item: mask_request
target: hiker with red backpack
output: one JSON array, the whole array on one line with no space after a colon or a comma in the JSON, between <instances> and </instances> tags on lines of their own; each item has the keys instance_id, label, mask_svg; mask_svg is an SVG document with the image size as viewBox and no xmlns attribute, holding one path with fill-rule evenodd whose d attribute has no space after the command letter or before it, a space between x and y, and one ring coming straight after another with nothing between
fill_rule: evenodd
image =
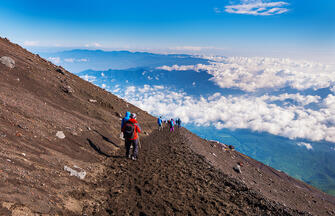
<instances>
[{"instance_id":1,"label":"hiker with red backpack","mask_svg":"<svg viewBox=\"0 0 335 216\"><path fill-rule=\"evenodd\" d=\"M133 113L130 115L130 119L123 125L122 131L124 135L125 140L126 156L127 157L132 159L133 160L137 160L138 150L139 142L139 138L138 133L141 133L141 130L136 119L136 115L137 114ZM131 157L130 153L130 149L131 145L133 148L133 153Z\"/></svg>"}]
</instances>

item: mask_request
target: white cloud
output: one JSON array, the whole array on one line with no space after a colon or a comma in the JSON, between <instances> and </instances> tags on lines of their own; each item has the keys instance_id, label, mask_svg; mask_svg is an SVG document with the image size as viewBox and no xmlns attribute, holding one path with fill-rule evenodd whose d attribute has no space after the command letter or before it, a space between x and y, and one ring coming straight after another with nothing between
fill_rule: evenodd
<instances>
[{"instance_id":1,"label":"white cloud","mask_svg":"<svg viewBox=\"0 0 335 216\"><path fill-rule=\"evenodd\" d=\"M276 96L271 96L265 95L261 97L265 100L272 101L284 101L288 99L294 100L296 102L304 106L309 104L312 103L317 103L320 101L321 97L316 95L316 96L309 95L305 96L304 96L299 93L295 94L291 94L286 93Z\"/></svg>"},{"instance_id":2,"label":"white cloud","mask_svg":"<svg viewBox=\"0 0 335 216\"><path fill-rule=\"evenodd\" d=\"M246 57L221 57L219 58L209 57L207 58L213 61L210 65L196 64L198 65L183 65L163 66L156 68L169 71L176 70L193 70L198 71L202 70L206 71L213 76L210 80L214 82L222 88L238 88L247 92L253 92L259 89L266 88L277 88L290 87L299 90L304 90L310 88L316 89L329 87L335 85L335 68L330 66L317 63L313 63L305 61L295 61L288 59L257 57L250 58Z\"/></svg>"},{"instance_id":3,"label":"white cloud","mask_svg":"<svg viewBox=\"0 0 335 216\"><path fill-rule=\"evenodd\" d=\"M48 60L55 64L59 64L61 61L60 57L49 57Z\"/></svg>"},{"instance_id":4,"label":"white cloud","mask_svg":"<svg viewBox=\"0 0 335 216\"><path fill-rule=\"evenodd\" d=\"M204 49L212 49L215 47L210 47L194 46L177 46L179 47L174 47L169 49L176 50L195 51L200 51Z\"/></svg>"},{"instance_id":5,"label":"white cloud","mask_svg":"<svg viewBox=\"0 0 335 216\"><path fill-rule=\"evenodd\" d=\"M334 93L335 93L335 84L333 87L332 86L330 90Z\"/></svg>"},{"instance_id":6,"label":"white cloud","mask_svg":"<svg viewBox=\"0 0 335 216\"><path fill-rule=\"evenodd\" d=\"M313 150L313 146L309 143L304 142L301 142L297 143L298 146L305 147L308 149L306 150Z\"/></svg>"},{"instance_id":7,"label":"white cloud","mask_svg":"<svg viewBox=\"0 0 335 216\"><path fill-rule=\"evenodd\" d=\"M103 46L99 43L97 42L93 42L91 43L85 44L85 47L89 47L88 48L90 47L99 48Z\"/></svg>"},{"instance_id":8,"label":"white cloud","mask_svg":"<svg viewBox=\"0 0 335 216\"><path fill-rule=\"evenodd\" d=\"M76 60L74 58L67 58L63 60L66 62L72 63Z\"/></svg>"},{"instance_id":9,"label":"white cloud","mask_svg":"<svg viewBox=\"0 0 335 216\"><path fill-rule=\"evenodd\" d=\"M186 123L193 123L204 126L213 125L219 129L223 128L238 129L248 129L260 132L265 132L286 137L293 139L301 138L316 141L323 140L335 142L335 110L333 107L335 104L335 96L330 96L323 101L325 107L317 111L305 108L301 105L291 105L286 107L282 107L271 102L271 97L241 96L236 97L230 96L226 97L216 93L207 98L202 97L196 98L188 95L184 92L175 92L161 86L158 88L146 85L140 88L133 86L127 88L123 96L126 100L155 115L162 115L168 118L172 118L180 117ZM288 98L300 100L305 96L298 95L283 95L273 99L281 99ZM320 100L318 97L310 99L310 101Z\"/></svg>"},{"instance_id":10,"label":"white cloud","mask_svg":"<svg viewBox=\"0 0 335 216\"><path fill-rule=\"evenodd\" d=\"M23 44L25 46L38 46L40 44L39 41L24 41Z\"/></svg>"},{"instance_id":11,"label":"white cloud","mask_svg":"<svg viewBox=\"0 0 335 216\"><path fill-rule=\"evenodd\" d=\"M121 89L119 88L114 89L113 91L111 92L116 93L120 92Z\"/></svg>"},{"instance_id":12,"label":"white cloud","mask_svg":"<svg viewBox=\"0 0 335 216\"><path fill-rule=\"evenodd\" d=\"M129 86L131 87L127 87L124 93L126 97L135 93L136 89L136 87L134 86Z\"/></svg>"},{"instance_id":13,"label":"white cloud","mask_svg":"<svg viewBox=\"0 0 335 216\"><path fill-rule=\"evenodd\" d=\"M199 64L195 65L184 65L180 66L176 65L170 66L163 66L155 68L158 69L170 71L177 70L181 71L192 70L199 72L201 70L207 70L209 69L207 65Z\"/></svg>"},{"instance_id":14,"label":"white cloud","mask_svg":"<svg viewBox=\"0 0 335 216\"><path fill-rule=\"evenodd\" d=\"M258 1L252 1L248 0L250 1L243 1L239 4L225 6L225 12L229 13L240 14L252 15L259 16L267 16L281 14L288 12L287 6L290 5L286 2L281 1L275 2L265 2L260 0ZM218 11L221 12L217 9L215 10L218 14Z\"/></svg>"},{"instance_id":15,"label":"white cloud","mask_svg":"<svg viewBox=\"0 0 335 216\"><path fill-rule=\"evenodd\" d=\"M180 53L200 53L201 50L202 54L204 52L210 52L212 53L216 51L220 51L225 50L224 48L208 46L178 46L176 47L172 47L168 48L169 50Z\"/></svg>"},{"instance_id":16,"label":"white cloud","mask_svg":"<svg viewBox=\"0 0 335 216\"><path fill-rule=\"evenodd\" d=\"M96 77L94 76L90 76L86 74L86 75L81 76L79 77L89 82L95 82L96 81Z\"/></svg>"},{"instance_id":17,"label":"white cloud","mask_svg":"<svg viewBox=\"0 0 335 216\"><path fill-rule=\"evenodd\" d=\"M68 58L64 59L64 61L69 63L80 62L86 62L89 60L87 59L83 59L85 58L79 59L71 58Z\"/></svg>"}]
</instances>

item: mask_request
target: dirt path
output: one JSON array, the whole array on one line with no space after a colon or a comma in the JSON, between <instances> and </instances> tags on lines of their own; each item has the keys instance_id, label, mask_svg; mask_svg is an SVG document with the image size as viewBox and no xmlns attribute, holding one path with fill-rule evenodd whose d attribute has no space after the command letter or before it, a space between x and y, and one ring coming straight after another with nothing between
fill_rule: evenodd
<instances>
[{"instance_id":1,"label":"dirt path","mask_svg":"<svg viewBox=\"0 0 335 216\"><path fill-rule=\"evenodd\" d=\"M154 131L154 133L141 141L141 146L139 158L136 162L123 157L124 151L120 151L120 156L113 157L110 161L111 165L107 175L110 186L109 196L107 202L106 211L111 215L265 215L299 215L299 213L265 200L239 182L235 180L231 179L212 167L204 158L191 151L184 137L180 134L178 130L172 133L165 130L162 132Z\"/></svg>"}]
</instances>

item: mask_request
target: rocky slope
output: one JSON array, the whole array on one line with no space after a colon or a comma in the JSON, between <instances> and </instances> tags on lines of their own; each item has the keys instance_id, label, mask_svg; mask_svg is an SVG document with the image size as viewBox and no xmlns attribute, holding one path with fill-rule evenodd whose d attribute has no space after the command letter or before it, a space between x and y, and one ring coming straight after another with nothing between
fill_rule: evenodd
<instances>
[{"instance_id":1,"label":"rocky slope","mask_svg":"<svg viewBox=\"0 0 335 216\"><path fill-rule=\"evenodd\" d=\"M231 215L335 215L335 198L260 163L222 144L201 139L182 127L171 134L167 129L156 131L155 118L140 109L33 54L5 39L0 39L0 215ZM137 113L142 128L140 156L138 161L132 161L124 157L124 148L119 131L121 114L128 110ZM236 165L240 166L240 173Z\"/></svg>"}]
</instances>

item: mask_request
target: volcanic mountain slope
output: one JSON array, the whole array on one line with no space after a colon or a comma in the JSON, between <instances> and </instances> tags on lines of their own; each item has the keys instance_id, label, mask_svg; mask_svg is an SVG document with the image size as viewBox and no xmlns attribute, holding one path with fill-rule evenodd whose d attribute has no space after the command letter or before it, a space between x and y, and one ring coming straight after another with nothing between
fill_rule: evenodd
<instances>
[{"instance_id":1,"label":"volcanic mountain slope","mask_svg":"<svg viewBox=\"0 0 335 216\"><path fill-rule=\"evenodd\" d=\"M0 215L231 215L335 215L335 198L324 193L283 173L266 166L222 144L201 139L183 128L170 133L166 127L163 131L157 131L154 117L117 97L93 85L10 42L6 39L0 39ZM137 113L142 129L139 160L132 161L124 157L124 146L120 136L120 116L127 110ZM234 171L238 163L241 167L241 173Z\"/></svg>"}]
</instances>

